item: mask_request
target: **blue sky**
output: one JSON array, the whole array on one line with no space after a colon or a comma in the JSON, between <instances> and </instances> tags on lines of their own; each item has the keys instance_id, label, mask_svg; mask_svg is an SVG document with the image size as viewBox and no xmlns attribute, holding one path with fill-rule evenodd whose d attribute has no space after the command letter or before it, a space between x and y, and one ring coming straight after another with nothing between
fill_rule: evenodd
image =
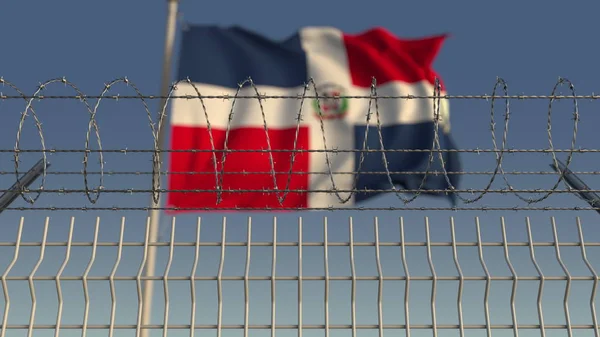
<instances>
[{"instance_id":1,"label":"blue sky","mask_svg":"<svg viewBox=\"0 0 600 337\"><path fill-rule=\"evenodd\" d=\"M578 94L599 92L595 65L600 56L593 29L600 3L590 1L568 4L561 1L507 1L491 3L476 1L449 2L440 0L408 3L380 1L361 2L305 0L299 3L269 0L241 2L218 2L184 1L180 7L180 23L241 25L274 38L283 38L306 25L329 25L351 33L382 25L399 36L416 37L440 33L451 33L434 66L446 83L450 94L463 95L490 94L498 76L509 82L509 94L549 95L560 75L572 81ZM64 76L88 95L98 95L106 82L125 76L145 94L159 94L166 5L161 1L122 1L84 2L69 0L57 2L7 0L0 15L3 28L0 51L0 76L16 85L27 94L33 93L40 82ZM565 240L577 241L575 216L581 216L589 240L596 242L598 215L594 212L495 212L471 211L415 212L398 210L391 212L341 212L303 214L307 234L320 241L322 217L328 215L330 231L347 241L347 218L353 216L357 224L355 240L372 241L372 217L378 215L383 228L396 236L399 215L405 217L408 240L424 241L423 216L430 216L433 240L449 241L448 217L454 216L463 241L474 240L474 217L479 216L490 234L488 241L500 241L500 216L505 216L509 234L513 240L526 240L524 218L530 216L540 240L551 240L549 216L555 216ZM51 216L49 240L65 241L70 216L76 216L75 240L91 241L96 216L101 216L100 240L116 241L121 216L127 216L126 240L142 241L146 212L86 212L10 211L1 214L0 241L14 241L19 217L25 216L24 241L40 241L45 216ZM151 149L152 140L147 116L142 104L133 100L106 101L99 106L98 119L103 149ZM43 100L33 105L42 124L46 148L83 150L90 116L81 102L62 100ZM519 149L548 148L547 122L548 100L516 100L510 102L511 114L508 147ZM455 100L450 103L453 135L460 148L492 149L490 129L490 102L479 100ZM82 193L64 195L42 194L35 207L148 206L150 196L146 194L103 194L93 206ZM570 101L555 102L552 114L552 137L555 148L566 149L570 147L573 128L573 107ZM0 101L0 149L14 149L20 114L25 107L22 100ZM595 112L598 103L580 100L578 104L580 115L576 147L594 148L598 145L595 129L600 119ZM151 171L150 154L105 154L105 171ZM506 171L548 171L552 156L545 154L508 154L503 166ZM516 189L550 189L556 181L554 176L509 175L508 179ZM83 154L79 152L49 155L53 171L78 171L82 169ZM103 178L105 188L150 188L150 176L107 176ZM463 165L467 171L492 171L496 165L493 154L462 154ZM79 175L48 175L46 189L84 189L83 178ZM473 206L502 207L527 206L513 195L488 194ZM228 214L229 231L228 240L243 241L247 214ZM221 214L206 214L204 218L203 240L219 241ZM198 213L178 217L177 240L192 240ZM596 153L576 154L571 169L578 171L596 171L600 162ZM279 234L294 242L298 214L278 214ZM40 141L32 119L28 118L23 129L21 148L40 149ZM570 207L587 205L573 196L555 194L536 206ZM268 242L272 218L271 214L256 214L254 232ZM463 188L483 189L490 177L478 175L465 178ZM446 200L420 197L411 205L415 207L448 207ZM41 266L40 273L52 276L64 255L64 251L55 251L57 258ZM394 195L377 198L364 206L403 206ZM14 171L12 154L4 152L0 154L0 172ZM497 138L502 138L504 104L498 100L496 107ZM70 89L58 84L48 88L46 94L74 95ZM115 255L113 250L95 273L107 275ZM37 161L40 154L26 154L21 157L24 169ZM33 265L22 262L11 275L26 275ZM12 174L1 174L0 188L7 188L14 182ZM135 92L121 84L110 91L115 94L131 95ZM0 271L13 255L9 248L0 254ZM87 249L73 260L83 267L90 259ZM590 175L582 175L591 187L600 188L600 179ZM243 273L243 257L228 268ZM478 264L476 255L466 254L464 264ZM22 259L36 261L40 251L33 250ZM168 236L169 217L162 220L163 235ZM158 109L156 101L147 101L154 118ZM98 171L97 159L91 156L89 170ZM504 181L498 177L492 188L504 188ZM418 310L428 311L428 299L424 298ZM90 186L98 186L98 176L90 176ZM16 93L5 86L0 91L8 96ZM371 257L365 257L363 264L375 267ZM55 297L55 290L49 285L47 297ZM549 273L562 274L556 263ZM22 317L27 317L29 308L24 304ZM12 206L28 206L22 199ZM133 275L137 268L134 260L130 267ZM400 238L383 235L392 242ZM561 93L571 94L564 86ZM423 260L414 268L423 268Z\"/></svg>"}]
</instances>

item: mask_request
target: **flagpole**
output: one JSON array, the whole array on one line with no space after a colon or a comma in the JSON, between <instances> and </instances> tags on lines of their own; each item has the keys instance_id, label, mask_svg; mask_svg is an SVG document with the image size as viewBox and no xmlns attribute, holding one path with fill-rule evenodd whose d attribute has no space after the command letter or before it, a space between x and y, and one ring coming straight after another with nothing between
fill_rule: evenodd
<instances>
[{"instance_id":1,"label":"flagpole","mask_svg":"<svg viewBox=\"0 0 600 337\"><path fill-rule=\"evenodd\" d=\"M169 93L171 78L172 56L174 47L174 43L177 24L177 19L179 0L167 0L167 15L165 41L163 58L162 73L160 92L161 97L159 108L161 112L167 103L166 97ZM148 243L154 243L158 241L161 210L157 209L160 205L161 194L155 203L154 197L151 197L151 205L152 209L149 212L149 228ZM142 317L141 325L148 325L151 319L151 315L153 288L153 281L149 280L145 280L143 290ZM151 277L155 275L157 246L149 246L145 269L144 276ZM161 151L164 144L164 123L161 123L157 133L158 143ZM141 337L149 337L150 329L141 329ZM160 172L154 172L153 181L158 181L162 178ZM162 153L158 152L158 159L162 164Z\"/></svg>"}]
</instances>

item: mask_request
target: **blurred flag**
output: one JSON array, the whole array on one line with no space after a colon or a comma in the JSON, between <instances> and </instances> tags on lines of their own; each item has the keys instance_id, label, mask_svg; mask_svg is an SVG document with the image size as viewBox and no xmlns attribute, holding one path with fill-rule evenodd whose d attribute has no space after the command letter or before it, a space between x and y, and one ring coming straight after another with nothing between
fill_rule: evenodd
<instances>
[{"instance_id":1,"label":"blurred flag","mask_svg":"<svg viewBox=\"0 0 600 337\"><path fill-rule=\"evenodd\" d=\"M226 95L235 96L241 82L251 77L260 95L279 96L292 96L288 98L237 99L232 109L233 99L173 99L171 114L171 150L204 150L197 152L170 152L169 190L202 190L206 192L170 192L167 201L169 207L192 208L281 208L313 208L350 206L379 194L364 190L387 190L391 188L381 151L365 153L362 165L360 151L364 145L371 150L381 149L381 141L386 150L409 149L430 149L434 141L433 99L378 99L380 133L378 129L375 101L371 105L372 116L367 130L368 99L319 98L320 113L315 99L298 100L310 78L314 80L319 96L369 96L373 76L377 79L377 91L380 96L433 95L435 74L432 64L446 36L437 36L420 39L399 39L384 29L376 28L357 34L347 34L332 27L306 27L283 41L274 41L241 27L189 26L183 34L178 73L178 79L189 79L203 96ZM423 178L423 174L399 174L398 171L426 171L429 152L386 152L387 168L394 184L407 189L417 189ZM440 143L443 149L455 149L450 133L448 100L441 99ZM446 189L448 185L443 175L429 175L424 189ZM457 152L444 152L446 171L460 171L460 164ZM174 96L199 95L190 83L179 83ZM345 199L353 189L364 191L353 195L348 202L342 203L333 191L330 169L340 197ZM252 96L257 94L249 84L239 91L238 96ZM227 153L223 162L223 152L211 153L212 148L248 151ZM442 170L437 152L430 170ZM223 190L221 202L217 204L216 184ZM459 176L451 175L451 181L456 187ZM311 85L306 95L316 96ZM303 115L298 123L297 116L301 109ZM292 149L310 151L292 153ZM285 196L282 205L277 198ZM325 149L340 151L326 153Z\"/></svg>"}]
</instances>

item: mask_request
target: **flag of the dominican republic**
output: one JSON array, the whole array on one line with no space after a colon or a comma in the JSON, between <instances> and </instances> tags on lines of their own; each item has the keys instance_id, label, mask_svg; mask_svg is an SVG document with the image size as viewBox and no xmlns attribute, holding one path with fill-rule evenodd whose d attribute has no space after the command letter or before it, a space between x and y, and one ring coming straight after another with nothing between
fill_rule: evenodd
<instances>
[{"instance_id":1,"label":"flag of the dominican republic","mask_svg":"<svg viewBox=\"0 0 600 337\"><path fill-rule=\"evenodd\" d=\"M390 190L392 186L385 171L390 171L393 185L406 189L418 189L424 175L397 172L425 172L430 152L392 152L404 149L431 150L434 139L434 99L378 99L377 105L364 98L317 98L321 96L370 96L372 77L376 78L378 96L433 96L436 74L432 69L432 64L444 40L444 35L418 39L400 39L380 27L357 34L347 34L332 27L306 27L285 40L275 41L241 27L189 26L183 33L177 78L190 81L178 83L174 95L192 97L171 100L171 149L169 190L199 190L203 192L170 192L166 206L173 208L319 208L350 206L379 194L375 190ZM440 99L440 140L442 148L451 149L455 146L449 135L450 125L447 99ZM429 175L424 186L426 190L449 188L446 179L439 174ZM460 171L458 153L443 152L446 171ZM298 100L311 78L316 85L317 97L312 84L306 92L310 99ZM430 170L441 171L441 163L436 152ZM288 98L231 98L238 96L256 96L256 89L261 96L284 96ZM361 165L361 149L380 150L386 148L384 163L382 152L362 152L364 159ZM205 96L227 96L231 99L197 98L198 94ZM252 78L255 88L248 83L238 92L239 84ZM450 175L452 184L456 187L458 175ZM372 114L367 130L367 113ZM218 204L217 186L222 194ZM375 109L379 111L379 127ZM181 150L200 150L195 152L185 152Z\"/></svg>"}]
</instances>

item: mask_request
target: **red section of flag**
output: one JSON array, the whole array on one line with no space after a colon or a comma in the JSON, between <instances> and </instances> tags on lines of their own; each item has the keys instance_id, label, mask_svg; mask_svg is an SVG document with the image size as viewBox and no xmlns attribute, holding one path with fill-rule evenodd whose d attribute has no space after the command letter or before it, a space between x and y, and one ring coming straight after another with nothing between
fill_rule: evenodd
<instances>
[{"instance_id":1,"label":"red section of flag","mask_svg":"<svg viewBox=\"0 0 600 337\"><path fill-rule=\"evenodd\" d=\"M284 201L281 205L274 190L271 164L268 152L239 152L227 153L225 161L221 187L221 202L217 204L215 169L212 151L204 152L171 152L170 161L169 190L209 190L205 192L169 192L167 201L168 207L189 208L222 208L245 207L268 208L292 207L307 208L307 193L291 192L287 193ZM172 126L172 150L212 150L208 128L200 127ZM267 139L263 128L238 128L230 130L227 146L229 150L268 150ZM309 185L309 175L301 173L309 171L309 152L297 152L295 156L288 188L294 190L307 190ZM279 196L283 194L288 182L292 152L272 152ZM272 150L293 150L296 136L296 128L281 130L269 130L268 134ZM296 149L309 149L309 130L305 127L300 127ZM215 150L223 150L224 146L226 131L211 129ZM217 172L221 172L223 152L215 152L217 163ZM261 192L236 192L239 190L261 190ZM196 174L181 174L177 172L196 172Z\"/></svg>"},{"instance_id":2,"label":"red section of flag","mask_svg":"<svg viewBox=\"0 0 600 337\"><path fill-rule=\"evenodd\" d=\"M347 53L350 71L353 85L365 88L370 88L374 76L378 85L393 81L399 81L413 83L426 80L433 84L437 74L432 70L431 66L445 39L445 35L430 37L422 39L401 39L382 28L377 28L355 35L344 34L343 38Z\"/></svg>"}]
</instances>

